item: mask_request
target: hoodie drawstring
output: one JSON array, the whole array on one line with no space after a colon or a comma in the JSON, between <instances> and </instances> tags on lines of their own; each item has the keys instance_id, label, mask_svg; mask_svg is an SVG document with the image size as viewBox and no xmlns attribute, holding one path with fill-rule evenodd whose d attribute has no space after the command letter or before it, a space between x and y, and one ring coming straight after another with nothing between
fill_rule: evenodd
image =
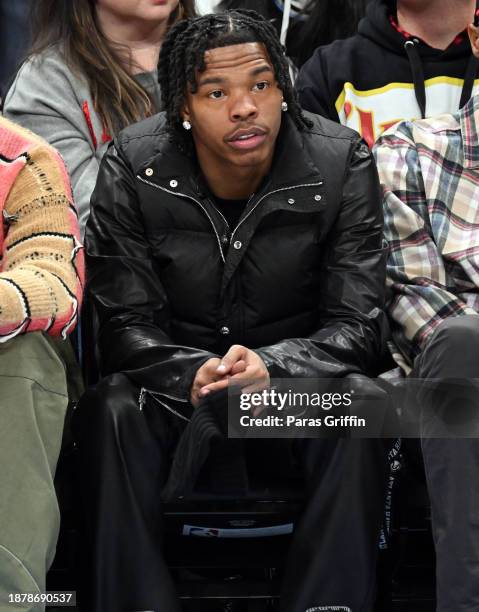
<instances>
[{"instance_id":1,"label":"hoodie drawstring","mask_svg":"<svg viewBox=\"0 0 479 612\"><path fill-rule=\"evenodd\" d=\"M475 80L479 65L479 60L475 56L471 54L466 70L464 78L464 83L461 95L460 103L459 108L462 109L464 105L468 102L472 95Z\"/></svg>"},{"instance_id":2,"label":"hoodie drawstring","mask_svg":"<svg viewBox=\"0 0 479 612\"><path fill-rule=\"evenodd\" d=\"M415 41L411 40L407 40L404 45L410 64L411 68L416 99L420 109L422 118L426 118L426 94L424 73L421 59ZM479 61L472 53L468 62L464 77L464 82L461 94L459 109L461 108L468 102L471 97L477 72L479 67Z\"/></svg>"},{"instance_id":3,"label":"hoodie drawstring","mask_svg":"<svg viewBox=\"0 0 479 612\"><path fill-rule=\"evenodd\" d=\"M414 41L408 39L403 46L407 54L410 64L412 73L415 95L417 101L421 112L421 117L423 120L426 116L426 95L424 74L422 62Z\"/></svg>"},{"instance_id":4,"label":"hoodie drawstring","mask_svg":"<svg viewBox=\"0 0 479 612\"><path fill-rule=\"evenodd\" d=\"M286 45L286 40L290 22L291 12L291 0L285 0L284 4L281 30L280 39L281 44L284 46Z\"/></svg>"}]
</instances>

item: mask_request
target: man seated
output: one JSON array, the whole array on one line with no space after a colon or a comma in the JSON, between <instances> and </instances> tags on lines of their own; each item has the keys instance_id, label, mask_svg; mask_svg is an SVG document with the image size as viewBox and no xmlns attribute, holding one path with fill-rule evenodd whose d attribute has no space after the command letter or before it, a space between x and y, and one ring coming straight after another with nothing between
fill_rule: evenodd
<instances>
[{"instance_id":1,"label":"man seated","mask_svg":"<svg viewBox=\"0 0 479 612\"><path fill-rule=\"evenodd\" d=\"M432 523L437 562L437 610L441 612L471 612L479 607L477 570L479 563L479 443L477 439L478 391L476 384L465 380L479 378L479 279L478 268L479 236L479 96L474 96L461 112L412 123L401 123L381 138L375 151L381 180L385 189L384 203L386 236L390 245L388 283L392 292L389 310L393 323L393 334L406 370L416 379L444 379L419 385L419 397L422 410L422 450L432 510ZM470 25L469 30L475 55L479 56L477 29ZM465 434L472 437L457 439L457 427L465 423L467 427Z\"/></svg>"},{"instance_id":2,"label":"man seated","mask_svg":"<svg viewBox=\"0 0 479 612\"><path fill-rule=\"evenodd\" d=\"M385 271L379 184L376 169L366 144L353 131L313 115L304 116L293 93L285 57L272 25L252 11L233 11L182 22L173 28L162 46L160 81L165 111L122 132L106 155L100 170L87 229L89 296L98 317L102 381L82 397L75 417L86 528L86 609L92 612L147 610L174 612L181 609L162 552L161 496L177 441L174 431L165 427L163 415L206 415L230 381L247 390L267 388L270 378L340 378L351 374L375 375L384 342L385 317L383 310ZM297 441L293 449L274 440L279 457L265 441L256 457L256 469L279 474L288 463L288 450L300 464L308 485L306 506L295 532L283 585L281 605L286 612L304 612L309 609L373 610L375 565L385 487L385 457L383 441L338 439Z\"/></svg>"},{"instance_id":3,"label":"man seated","mask_svg":"<svg viewBox=\"0 0 479 612\"><path fill-rule=\"evenodd\" d=\"M399 121L431 117L444 113L452 113L463 107L477 87L478 64L471 52L465 29L473 18L477 0L372 0L368 6L365 18L360 22L357 35L318 48L302 69L296 83L300 102L304 109L330 118L358 131L371 147L382 133Z\"/></svg>"},{"instance_id":4,"label":"man seated","mask_svg":"<svg viewBox=\"0 0 479 612\"><path fill-rule=\"evenodd\" d=\"M67 173L59 154L40 138L0 117L0 210L3 222L0 234L0 560L0 610L42 610L46 606L13 599L24 594L34 595L45 591L45 576L54 556L59 526L59 514L53 480L62 438L63 427L68 400L65 367L61 357L63 339L75 328L81 297L84 271L78 224Z\"/></svg>"}]
</instances>

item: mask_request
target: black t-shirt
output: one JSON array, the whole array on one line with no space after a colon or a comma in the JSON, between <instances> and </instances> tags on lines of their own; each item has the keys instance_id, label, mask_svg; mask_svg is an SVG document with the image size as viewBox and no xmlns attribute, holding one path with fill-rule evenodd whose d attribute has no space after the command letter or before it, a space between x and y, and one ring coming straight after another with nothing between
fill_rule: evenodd
<instances>
[{"instance_id":1,"label":"black t-shirt","mask_svg":"<svg viewBox=\"0 0 479 612\"><path fill-rule=\"evenodd\" d=\"M236 227L241 216L247 204L248 199L234 200L223 199L214 197L212 202L225 218L231 231Z\"/></svg>"}]
</instances>

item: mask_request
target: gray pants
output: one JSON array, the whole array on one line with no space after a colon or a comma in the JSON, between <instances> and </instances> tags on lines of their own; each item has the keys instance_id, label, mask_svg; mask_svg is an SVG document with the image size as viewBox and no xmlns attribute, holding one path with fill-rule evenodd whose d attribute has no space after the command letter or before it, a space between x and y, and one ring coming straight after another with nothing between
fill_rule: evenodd
<instances>
[{"instance_id":1,"label":"gray pants","mask_svg":"<svg viewBox=\"0 0 479 612\"><path fill-rule=\"evenodd\" d=\"M59 511L53 483L53 478L60 449L65 415L68 402L65 369L52 341L39 332L18 336L0 346L0 612L14 611L27 612L44 610L44 606L37 604L9 604L9 594L45 591L45 577L54 557L59 527Z\"/></svg>"},{"instance_id":2,"label":"gray pants","mask_svg":"<svg viewBox=\"0 0 479 612\"><path fill-rule=\"evenodd\" d=\"M433 535L436 549L437 612L477 612L479 608L479 437L457 439L443 437L448 430L453 431L456 427L456 423L475 410L477 416L470 420L471 428L479 422L479 393L477 382L461 383L461 379L472 378L479 379L479 316L459 316L446 321L439 326L424 350L416 359L412 376L416 378L437 378L456 379L457 385L454 389L445 382L437 387L429 386L421 398L426 414L423 419L423 431L422 448L428 488L431 502Z\"/></svg>"}]
</instances>

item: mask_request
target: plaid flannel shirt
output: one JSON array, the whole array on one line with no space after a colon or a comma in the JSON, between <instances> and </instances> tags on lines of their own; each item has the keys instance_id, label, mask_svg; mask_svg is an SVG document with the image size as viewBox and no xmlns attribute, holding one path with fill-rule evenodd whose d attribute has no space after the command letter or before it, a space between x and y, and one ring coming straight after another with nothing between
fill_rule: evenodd
<instances>
[{"instance_id":1,"label":"plaid flannel shirt","mask_svg":"<svg viewBox=\"0 0 479 612\"><path fill-rule=\"evenodd\" d=\"M375 154L384 194L385 236L389 243L388 284L390 291L389 312L392 319L393 338L406 362L411 364L415 356L422 350L436 328L447 317L479 313L479 95L474 97L459 113L413 122L402 122L384 134L375 147Z\"/></svg>"}]
</instances>

